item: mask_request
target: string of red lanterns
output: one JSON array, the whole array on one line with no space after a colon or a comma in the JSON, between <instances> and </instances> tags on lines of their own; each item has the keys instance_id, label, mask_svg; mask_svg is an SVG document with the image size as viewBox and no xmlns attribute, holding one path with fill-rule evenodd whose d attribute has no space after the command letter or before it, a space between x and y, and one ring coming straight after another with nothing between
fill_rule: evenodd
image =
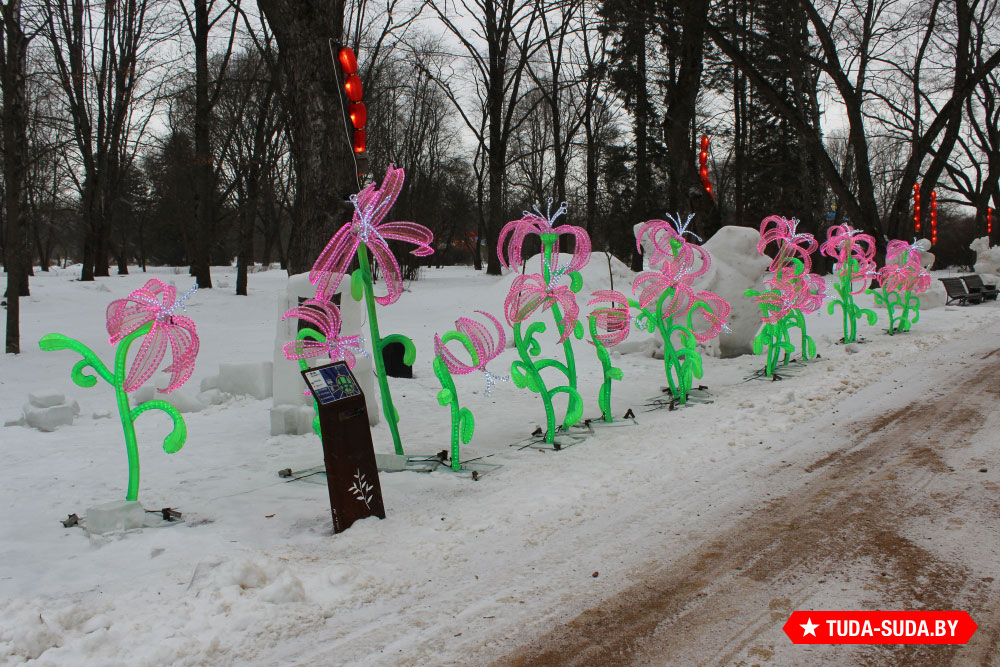
<instances>
[{"instance_id":1,"label":"string of red lanterns","mask_svg":"<svg viewBox=\"0 0 1000 667\"><path fill-rule=\"evenodd\" d=\"M699 154L699 174L704 188L709 195L714 198L712 191L712 186L709 177L707 165L709 145L710 141L708 136L702 136L701 141L701 146Z\"/></svg>"},{"instance_id":2,"label":"string of red lanterns","mask_svg":"<svg viewBox=\"0 0 1000 667\"><path fill-rule=\"evenodd\" d=\"M930 205L931 233L931 240L932 244L937 244L937 198L936 191L932 190L930 196L931 200Z\"/></svg>"},{"instance_id":3,"label":"string of red lanterns","mask_svg":"<svg viewBox=\"0 0 1000 667\"><path fill-rule=\"evenodd\" d=\"M987 212L987 234L992 234L992 219L993 209L990 207L988 207Z\"/></svg>"},{"instance_id":4,"label":"string of red lanterns","mask_svg":"<svg viewBox=\"0 0 1000 667\"><path fill-rule=\"evenodd\" d=\"M352 48L344 46L339 50L338 59L345 77L344 82L344 90L349 101L348 108L348 114L354 129L352 145L360 171L364 162L366 147L366 131L364 127L367 121L367 110L362 98L363 94L362 83L357 71L357 60Z\"/></svg>"},{"instance_id":5,"label":"string of red lanterns","mask_svg":"<svg viewBox=\"0 0 1000 667\"><path fill-rule=\"evenodd\" d=\"M913 187L913 201L914 213L913 217L914 221L914 229L915 233L919 234L921 230L920 198L920 186L916 182Z\"/></svg>"}]
</instances>

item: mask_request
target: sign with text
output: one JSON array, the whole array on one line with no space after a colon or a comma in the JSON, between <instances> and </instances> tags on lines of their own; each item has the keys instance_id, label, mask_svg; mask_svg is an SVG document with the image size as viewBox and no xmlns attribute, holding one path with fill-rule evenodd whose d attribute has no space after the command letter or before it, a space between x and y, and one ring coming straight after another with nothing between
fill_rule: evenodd
<instances>
[{"instance_id":1,"label":"sign with text","mask_svg":"<svg viewBox=\"0 0 1000 667\"><path fill-rule=\"evenodd\" d=\"M344 531L357 520L371 516L386 518L364 396L355 377L344 361L303 371L302 375L317 402L328 487L335 534Z\"/></svg>"},{"instance_id":2,"label":"sign with text","mask_svg":"<svg viewBox=\"0 0 1000 667\"><path fill-rule=\"evenodd\" d=\"M797 644L963 644L968 642L977 629L977 625L966 611L794 611L783 628L790 640Z\"/></svg>"}]
</instances>

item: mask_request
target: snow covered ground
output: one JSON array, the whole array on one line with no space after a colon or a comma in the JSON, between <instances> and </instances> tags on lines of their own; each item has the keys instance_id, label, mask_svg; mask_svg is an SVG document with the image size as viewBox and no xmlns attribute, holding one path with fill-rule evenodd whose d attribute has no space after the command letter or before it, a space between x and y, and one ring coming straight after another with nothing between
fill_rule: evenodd
<instances>
[{"instance_id":1,"label":"snow covered ground","mask_svg":"<svg viewBox=\"0 0 1000 667\"><path fill-rule=\"evenodd\" d=\"M58 391L81 405L75 424L47 433L19 425L0 428L4 475L0 490L0 657L6 664L99 665L356 664L476 664L488 661L618 589L661 552L664 541L682 545L759 500L755 481L793 457L815 458L839 444L835 433L805 430L820 415L836 413L844 397L864 391L900 367L919 367L924 381L895 386L895 399L915 398L949 369L931 362L940 346L982 346L1000 334L1000 304L929 309L908 335L884 336L882 323L860 329L864 344L839 345L841 315L812 314L808 324L821 356L778 383L751 379L764 357L704 358L704 378L713 402L670 411L643 407L665 384L662 361L651 357L651 342L632 343L614 360L626 373L611 394L616 416L633 407L637 425L599 429L582 443L555 453L512 447L545 420L538 396L504 382L486 399L481 374L456 378L463 405L476 413L476 437L461 453L503 466L477 481L443 472L382 474L387 520L368 519L333 537L326 486L278 478L278 469L305 469L323 462L315 435L270 437L269 401L237 396L185 416L189 434L183 450L169 456L159 447L170 420L152 412L137 422L142 475L139 498L147 509L176 508L185 516L182 524L97 536L58 523L69 514L124 497L128 469L112 391L104 382L85 390L69 380L77 354L40 351L35 343L44 333L60 332L83 341L108 361L112 354L104 328L105 308L154 276L186 289L191 281L184 271L164 268L81 284L74 268L35 274L31 297L22 302L22 355L3 357L0 373L0 421L17 420L29 392ZM407 453L434 453L448 447L449 411L436 403L437 381L431 370L432 337L479 308L501 316L510 276L490 277L459 266L426 270L395 305L379 309L381 332L410 335L419 349L413 380L391 380ZM216 289L198 291L187 305L203 343L190 388L218 372L219 363L269 361L272 353L277 300L288 280L282 270L252 273L248 298L232 295L233 269L215 268ZM576 344L586 416L598 417L599 366L587 344ZM584 291L609 288L607 268L591 266ZM377 452L393 451L385 421L373 429ZM489 368L506 375L515 352L509 348ZM618 272L614 288L628 290L628 277ZM878 399L856 409L878 412Z\"/></svg>"}]
</instances>

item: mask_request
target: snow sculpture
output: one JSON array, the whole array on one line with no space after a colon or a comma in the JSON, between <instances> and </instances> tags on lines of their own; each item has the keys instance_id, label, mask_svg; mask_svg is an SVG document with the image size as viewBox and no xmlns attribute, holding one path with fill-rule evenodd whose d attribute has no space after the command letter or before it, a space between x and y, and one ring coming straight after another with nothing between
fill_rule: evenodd
<instances>
[{"instance_id":1,"label":"snow sculpture","mask_svg":"<svg viewBox=\"0 0 1000 667\"><path fill-rule=\"evenodd\" d=\"M73 366L71 377L76 384L85 388L95 386L98 377L84 372L88 367L114 388L125 438L129 468L129 480L125 500L136 501L139 484L139 461L134 422L143 413L156 408L165 412L173 420L173 430L164 438L163 446L166 453L174 453L184 445L186 438L186 424L177 408L163 400L151 400L130 408L128 394L138 389L158 370L169 349L172 361L164 370L171 375L164 393L174 391L185 383L193 372L199 346L195 324L190 318L176 313L177 309L186 310L183 303L197 288L197 284L177 301L175 287L151 278L142 288L134 291L126 298L113 301L107 309L107 328L110 343L117 346L113 373L84 343L57 333L47 334L40 339L39 346L46 351L70 349L81 355L82 359ZM126 365L129 349L133 342L141 338L140 348L126 373Z\"/></svg>"},{"instance_id":2,"label":"snow sculpture","mask_svg":"<svg viewBox=\"0 0 1000 667\"><path fill-rule=\"evenodd\" d=\"M326 303L337 290L355 256L361 265L351 276L351 292L356 300L365 299L371 336L371 345L382 402L382 409L388 423L397 456L404 454L398 430L399 415L393 404L383 360L383 349L388 343L397 342L404 346L404 363L412 366L417 352L411 339L399 334L380 336L375 303L388 306L398 300L402 292L402 280L399 266L388 245L387 240L405 241L418 246L411 252L419 257L433 254L433 233L424 226L411 222L383 222L401 190L405 179L404 170L390 165L379 189L372 183L350 198L355 208L352 221L344 224L334 235L316 260L308 278L316 287L315 300ZM385 296L375 296L368 250L378 264L388 292Z\"/></svg>"},{"instance_id":3,"label":"snow sculpture","mask_svg":"<svg viewBox=\"0 0 1000 667\"><path fill-rule=\"evenodd\" d=\"M536 206L534 213L525 211L520 219L508 222L499 235L497 250L502 266L516 269L521 262L522 244L529 234L539 234L542 243L541 274L520 275L514 280L505 302L505 315L508 323L513 327L514 339L520 358L511 364L511 378L518 388L527 388L541 396L546 415L545 442L555 443L556 422L552 399L556 394L566 393L568 401L562 428L569 428L580 420L583 410L583 400L577 388L576 364L570 337L583 338L583 328L578 320L579 310L575 296L582 288L582 277L578 271L590 260L591 244L586 231L579 227L568 225L554 226L555 221L567 211L567 205L564 201L553 215L550 200L545 216ZM546 330L546 325L541 321L532 322L523 333L521 325L539 310L551 310L565 355L565 364L554 359L531 359L541 355L541 344L535 337ZM574 253L566 266L559 265L558 243L560 235L572 235L575 240ZM549 389L540 373L550 367L565 376L566 384ZM563 277L571 279L569 286L559 284Z\"/></svg>"},{"instance_id":4,"label":"snow sculpture","mask_svg":"<svg viewBox=\"0 0 1000 667\"><path fill-rule=\"evenodd\" d=\"M974 271L984 277L992 277L995 283L1000 277L1000 246L996 246L990 247L989 236L985 236L974 240L968 247L976 253L976 260L974 266ZM983 282L989 282L987 279Z\"/></svg>"},{"instance_id":5,"label":"snow sculpture","mask_svg":"<svg viewBox=\"0 0 1000 667\"><path fill-rule=\"evenodd\" d=\"M473 414L469 409L460 406L457 391L451 375L463 375L479 370L483 372L486 378L485 396L489 396L495 383L507 381L508 377L497 376L486 369L486 364L497 357L503 350L506 344L506 335L502 324L492 315L484 311L475 311L485 316L494 326L498 334L495 340L487 326L469 318L461 317L455 323L455 330L447 332L444 336L435 335L435 357L433 361L433 369L442 386L436 398L441 406L451 405L451 468L456 471L461 469L460 454L460 442L467 445L473 436L475 425ZM458 340L471 358L471 364L464 363L447 347L447 343Z\"/></svg>"}]
</instances>

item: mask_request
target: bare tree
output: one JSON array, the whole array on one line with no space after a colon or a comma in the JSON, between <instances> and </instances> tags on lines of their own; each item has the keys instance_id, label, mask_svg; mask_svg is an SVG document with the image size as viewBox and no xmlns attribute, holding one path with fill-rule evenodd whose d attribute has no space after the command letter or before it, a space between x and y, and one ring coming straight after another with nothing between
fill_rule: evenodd
<instances>
[{"instance_id":1,"label":"bare tree","mask_svg":"<svg viewBox=\"0 0 1000 667\"><path fill-rule=\"evenodd\" d=\"M196 184L195 209L195 234L191 258L191 272L200 288L211 288L210 255L216 239L216 209L215 190L217 167L211 144L213 108L218 101L231 55L239 18L239 0L224 0L217 9L216 0L192 0L190 9L186 0L178 0L194 47L195 67L194 137ZM221 61L215 71L215 82L210 82L209 41L213 30L224 18L228 21L226 45L221 53Z\"/></svg>"},{"instance_id":2,"label":"bare tree","mask_svg":"<svg viewBox=\"0 0 1000 667\"><path fill-rule=\"evenodd\" d=\"M811 59L831 82L831 91L843 106L847 118L850 168L857 187L850 187L845 171L827 151L819 129L809 122L809 116L786 101L769 83L749 54L714 24L708 25L707 34L798 133L804 147L816 162L844 210L856 224L883 241L889 232L897 236L906 233L903 211L907 210L910 192L925 158L936 148L935 160L946 161L953 145L952 134L957 128L954 118L976 86L1000 63L1000 49L988 55L974 68L967 67L970 31L968 24L972 16L966 0L957 0L962 6L955 13L955 43L948 47L952 55L947 65L953 78L951 87L911 142L911 150L901 169L889 228L884 224L877 197L866 119L870 117L869 107L877 98L871 72L873 61L895 58L911 63L919 53L908 55L901 49L912 41L904 37L916 30L922 35L934 29L928 12L923 23L914 23L910 4L892 0L868 0L849 3L799 1L821 50L820 55L798 54Z\"/></svg>"},{"instance_id":3,"label":"bare tree","mask_svg":"<svg viewBox=\"0 0 1000 667\"><path fill-rule=\"evenodd\" d=\"M486 122L478 122L465 111L465 103L455 91L449 77L441 72L430 73L460 113L467 127L473 134L486 162L488 179L488 213L485 217L485 236L488 256L487 274L500 275L500 265L496 249L500 229L504 221L505 208L507 155L510 144L517 104L521 96L521 86L528 60L541 45L535 30L539 10L534 0L457 0L458 13L474 25L472 29L454 19L456 12L446 10L445 3L433 0L427 3L451 35L457 39L471 64L469 73L473 79L475 91L481 102Z\"/></svg>"},{"instance_id":4,"label":"bare tree","mask_svg":"<svg viewBox=\"0 0 1000 667\"><path fill-rule=\"evenodd\" d=\"M152 117L159 88L165 81L149 75L164 63L164 52L159 46L172 35L172 28L163 13L164 7L149 0L109 0L98 7L84 0L44 0L44 32L50 46L54 67L53 75L68 113L76 150L77 186L81 194L81 213L85 231L81 280L107 275L114 205L121 192L124 177L135 156Z\"/></svg>"}]
</instances>

